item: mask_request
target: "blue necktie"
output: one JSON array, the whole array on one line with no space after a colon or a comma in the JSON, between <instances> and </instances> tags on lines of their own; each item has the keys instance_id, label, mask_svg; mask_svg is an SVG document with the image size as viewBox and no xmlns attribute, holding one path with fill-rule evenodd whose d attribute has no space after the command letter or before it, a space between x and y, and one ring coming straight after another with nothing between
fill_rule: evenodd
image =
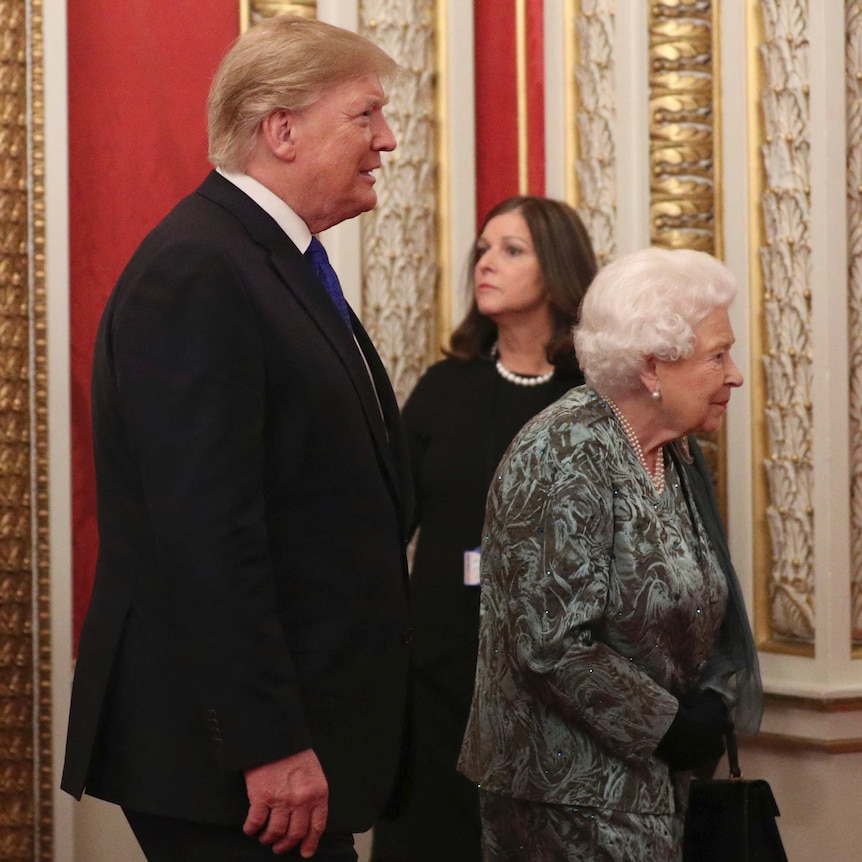
<instances>
[{"instance_id":1,"label":"blue necktie","mask_svg":"<svg viewBox=\"0 0 862 862\"><path fill-rule=\"evenodd\" d=\"M316 237L312 237L311 242L305 253L346 325L352 330L352 325L348 307L338 277L329 261L325 248Z\"/></svg>"}]
</instances>

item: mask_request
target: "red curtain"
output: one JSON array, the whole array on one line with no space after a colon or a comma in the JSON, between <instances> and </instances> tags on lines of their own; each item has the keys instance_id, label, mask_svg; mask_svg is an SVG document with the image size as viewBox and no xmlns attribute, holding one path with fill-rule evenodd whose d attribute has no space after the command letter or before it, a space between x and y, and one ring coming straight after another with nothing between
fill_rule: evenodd
<instances>
[{"instance_id":1,"label":"red curtain","mask_svg":"<svg viewBox=\"0 0 862 862\"><path fill-rule=\"evenodd\" d=\"M178 200L196 187L208 170L205 103L209 83L221 57L240 27L236 0L213 3L202 0L168 3L152 0L118 3L113 0L68 0L71 332L70 360L72 428L74 626L76 642L90 593L97 551L94 477L92 464L89 386L93 344L101 309L122 268L144 235Z\"/></svg>"},{"instance_id":2,"label":"red curtain","mask_svg":"<svg viewBox=\"0 0 862 862\"><path fill-rule=\"evenodd\" d=\"M477 218L480 225L490 208L506 197L520 193L543 195L545 190L544 65L543 0L525 0L525 17L526 114L527 166L527 186L521 189L519 177L519 126L517 69L516 0L475 0L476 132L476 150Z\"/></svg>"}]
</instances>

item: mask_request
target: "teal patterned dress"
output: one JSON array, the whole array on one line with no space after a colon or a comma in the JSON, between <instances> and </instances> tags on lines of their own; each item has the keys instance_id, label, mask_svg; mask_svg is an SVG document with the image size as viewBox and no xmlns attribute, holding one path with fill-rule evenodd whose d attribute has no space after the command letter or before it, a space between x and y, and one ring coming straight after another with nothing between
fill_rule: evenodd
<instances>
[{"instance_id":1,"label":"teal patterned dress","mask_svg":"<svg viewBox=\"0 0 862 862\"><path fill-rule=\"evenodd\" d=\"M676 444L667 448L667 483L660 497L606 402L589 387L574 389L527 424L513 442L499 466L490 492L483 535L479 655L474 695L459 766L482 789L485 859L558 859L542 846L542 825L572 853L558 858L660 862L678 859L682 800L687 776L673 774L653 753L677 712L677 696L694 688L714 687L735 703L732 651L721 631L730 589L693 496ZM532 852L515 847L519 802L530 824Z\"/></svg>"}]
</instances>

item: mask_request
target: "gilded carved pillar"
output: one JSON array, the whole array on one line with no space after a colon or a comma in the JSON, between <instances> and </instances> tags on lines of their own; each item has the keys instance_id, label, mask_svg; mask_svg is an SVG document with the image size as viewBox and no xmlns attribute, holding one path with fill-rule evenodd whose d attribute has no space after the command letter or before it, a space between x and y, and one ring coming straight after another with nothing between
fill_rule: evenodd
<instances>
[{"instance_id":1,"label":"gilded carved pillar","mask_svg":"<svg viewBox=\"0 0 862 862\"><path fill-rule=\"evenodd\" d=\"M715 72L713 4L702 0L669 0L650 4L650 223L652 244L672 248L688 248L721 255L721 245L716 234L719 227L716 181L719 137L715 128L720 111Z\"/></svg>"},{"instance_id":2,"label":"gilded carved pillar","mask_svg":"<svg viewBox=\"0 0 862 862\"><path fill-rule=\"evenodd\" d=\"M45 320L44 180L41 0L0 0L0 261L0 541L0 860L52 860L52 793L55 780L52 767L51 732L47 486L47 406Z\"/></svg>"}]
</instances>

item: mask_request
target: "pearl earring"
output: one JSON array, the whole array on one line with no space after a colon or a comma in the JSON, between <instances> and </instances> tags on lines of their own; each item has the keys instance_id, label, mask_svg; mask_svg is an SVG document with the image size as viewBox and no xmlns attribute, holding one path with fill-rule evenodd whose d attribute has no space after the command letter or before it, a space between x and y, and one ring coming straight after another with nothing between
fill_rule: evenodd
<instances>
[{"instance_id":1,"label":"pearl earring","mask_svg":"<svg viewBox=\"0 0 862 862\"><path fill-rule=\"evenodd\" d=\"M660 392L658 388L657 388L651 392L651 395L652 399L657 400L661 397Z\"/></svg>"}]
</instances>

